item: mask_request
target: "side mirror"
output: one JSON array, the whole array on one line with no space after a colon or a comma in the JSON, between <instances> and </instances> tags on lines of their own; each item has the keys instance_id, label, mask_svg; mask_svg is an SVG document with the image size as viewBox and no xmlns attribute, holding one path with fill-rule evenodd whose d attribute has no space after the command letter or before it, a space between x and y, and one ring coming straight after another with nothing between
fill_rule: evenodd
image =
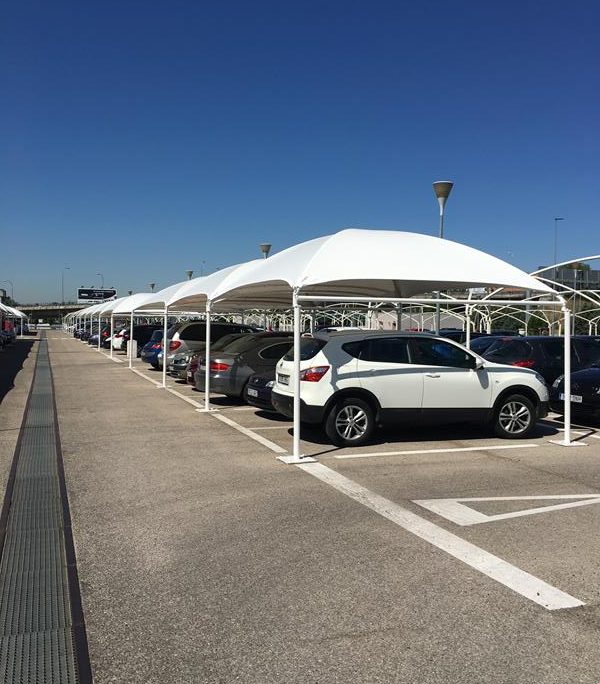
<instances>
[{"instance_id":1,"label":"side mirror","mask_svg":"<svg viewBox=\"0 0 600 684\"><path fill-rule=\"evenodd\" d=\"M484 360L479 357L474 357L474 369L477 370L481 369L484 365Z\"/></svg>"}]
</instances>

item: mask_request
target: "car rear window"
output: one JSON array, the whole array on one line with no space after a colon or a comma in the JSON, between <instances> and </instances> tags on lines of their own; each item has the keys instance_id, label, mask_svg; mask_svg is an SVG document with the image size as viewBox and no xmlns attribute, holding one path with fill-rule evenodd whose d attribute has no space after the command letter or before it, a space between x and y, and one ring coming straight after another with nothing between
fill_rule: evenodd
<instances>
[{"instance_id":1,"label":"car rear window","mask_svg":"<svg viewBox=\"0 0 600 684\"><path fill-rule=\"evenodd\" d=\"M300 360L308 360L313 358L326 344L326 340L306 337L301 339L300 350ZM286 361L294 361L294 351L293 345L283 358Z\"/></svg>"},{"instance_id":2,"label":"car rear window","mask_svg":"<svg viewBox=\"0 0 600 684\"><path fill-rule=\"evenodd\" d=\"M278 360L282 358L289 350L293 343L291 340L290 341L274 344L272 344L263 349L259 352L259 356L264 359L273 360Z\"/></svg>"},{"instance_id":3,"label":"car rear window","mask_svg":"<svg viewBox=\"0 0 600 684\"><path fill-rule=\"evenodd\" d=\"M499 340L493 343L483 354L484 358L496 361L501 363L530 358L533 352L530 344L523 340L509 339L511 340Z\"/></svg>"}]
</instances>

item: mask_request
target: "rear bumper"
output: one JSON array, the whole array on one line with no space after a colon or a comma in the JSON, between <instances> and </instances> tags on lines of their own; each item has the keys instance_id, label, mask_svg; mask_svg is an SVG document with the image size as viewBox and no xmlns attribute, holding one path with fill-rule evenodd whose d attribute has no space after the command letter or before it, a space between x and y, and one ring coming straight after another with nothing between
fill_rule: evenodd
<instances>
[{"instance_id":1,"label":"rear bumper","mask_svg":"<svg viewBox=\"0 0 600 684\"><path fill-rule=\"evenodd\" d=\"M300 418L301 422L313 424L321 424L324 416L324 407L311 405L306 404L301 398L300 403ZM271 403L276 411L289 418L293 418L293 396L285 395L272 391L271 396Z\"/></svg>"}]
</instances>

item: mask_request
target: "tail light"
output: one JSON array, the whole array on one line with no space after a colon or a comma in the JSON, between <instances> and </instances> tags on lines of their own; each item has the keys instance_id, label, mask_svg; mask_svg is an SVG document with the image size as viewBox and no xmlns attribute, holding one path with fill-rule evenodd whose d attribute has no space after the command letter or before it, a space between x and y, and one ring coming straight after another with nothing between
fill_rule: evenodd
<instances>
[{"instance_id":1,"label":"tail light","mask_svg":"<svg viewBox=\"0 0 600 684\"><path fill-rule=\"evenodd\" d=\"M228 364L214 361L210 363L210 371L216 372L220 372L227 371L230 367L230 365Z\"/></svg>"},{"instance_id":2,"label":"tail light","mask_svg":"<svg viewBox=\"0 0 600 684\"><path fill-rule=\"evenodd\" d=\"M535 364L534 360L530 359L525 359L527 360L521 360L513 362L509 365L517 366L519 367L532 368Z\"/></svg>"},{"instance_id":3,"label":"tail light","mask_svg":"<svg viewBox=\"0 0 600 684\"><path fill-rule=\"evenodd\" d=\"M318 382L328 371L330 367L328 366L320 366L303 370L300 374L300 380L308 382Z\"/></svg>"},{"instance_id":4,"label":"tail light","mask_svg":"<svg viewBox=\"0 0 600 684\"><path fill-rule=\"evenodd\" d=\"M169 345L169 349L170 351L174 351L178 349L181 345L181 342L179 341L171 341Z\"/></svg>"}]
</instances>

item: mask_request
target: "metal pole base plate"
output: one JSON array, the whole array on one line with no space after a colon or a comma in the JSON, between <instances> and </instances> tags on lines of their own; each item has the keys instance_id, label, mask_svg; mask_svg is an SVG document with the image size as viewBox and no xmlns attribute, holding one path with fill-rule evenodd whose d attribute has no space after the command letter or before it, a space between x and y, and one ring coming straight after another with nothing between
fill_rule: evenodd
<instances>
[{"instance_id":1,"label":"metal pole base plate","mask_svg":"<svg viewBox=\"0 0 600 684\"><path fill-rule=\"evenodd\" d=\"M279 460L287 464L298 464L311 463L315 463L318 461L314 457L306 456L301 456L297 457L293 455L283 455L275 457Z\"/></svg>"},{"instance_id":2,"label":"metal pole base plate","mask_svg":"<svg viewBox=\"0 0 600 684\"><path fill-rule=\"evenodd\" d=\"M550 443L555 444L560 446L571 447L581 447L588 446L588 444L580 441L574 441L568 442L565 440L549 440Z\"/></svg>"}]
</instances>

